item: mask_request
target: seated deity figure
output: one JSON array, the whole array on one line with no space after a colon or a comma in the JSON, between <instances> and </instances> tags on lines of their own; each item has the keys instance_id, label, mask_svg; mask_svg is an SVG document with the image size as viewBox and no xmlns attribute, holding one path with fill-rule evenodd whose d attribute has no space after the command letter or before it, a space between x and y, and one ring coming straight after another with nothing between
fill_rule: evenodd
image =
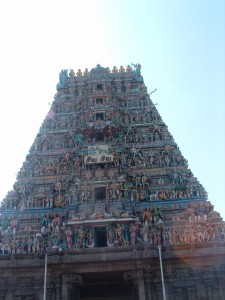
<instances>
[{"instance_id":1,"label":"seated deity figure","mask_svg":"<svg viewBox=\"0 0 225 300\"><path fill-rule=\"evenodd\" d=\"M73 69L71 69L69 75L71 77L75 76L75 73Z\"/></svg>"},{"instance_id":2,"label":"seated deity figure","mask_svg":"<svg viewBox=\"0 0 225 300\"><path fill-rule=\"evenodd\" d=\"M152 211L151 213L150 207L147 207L143 212L143 219L144 223L150 224L152 222L151 217L152 219Z\"/></svg>"},{"instance_id":3,"label":"seated deity figure","mask_svg":"<svg viewBox=\"0 0 225 300\"><path fill-rule=\"evenodd\" d=\"M84 73L83 71L83 76L89 76L89 72L87 68L86 67Z\"/></svg>"},{"instance_id":4,"label":"seated deity figure","mask_svg":"<svg viewBox=\"0 0 225 300\"><path fill-rule=\"evenodd\" d=\"M120 72L125 72L125 70L123 66L121 64L119 71Z\"/></svg>"},{"instance_id":5,"label":"seated deity figure","mask_svg":"<svg viewBox=\"0 0 225 300\"><path fill-rule=\"evenodd\" d=\"M78 76L82 76L81 68L80 70L79 68L76 74Z\"/></svg>"},{"instance_id":6,"label":"seated deity figure","mask_svg":"<svg viewBox=\"0 0 225 300\"><path fill-rule=\"evenodd\" d=\"M118 71L117 67L115 65L112 70L112 73L117 73Z\"/></svg>"},{"instance_id":7,"label":"seated deity figure","mask_svg":"<svg viewBox=\"0 0 225 300\"><path fill-rule=\"evenodd\" d=\"M126 72L128 72L132 71L132 69L130 65L127 65Z\"/></svg>"}]
</instances>

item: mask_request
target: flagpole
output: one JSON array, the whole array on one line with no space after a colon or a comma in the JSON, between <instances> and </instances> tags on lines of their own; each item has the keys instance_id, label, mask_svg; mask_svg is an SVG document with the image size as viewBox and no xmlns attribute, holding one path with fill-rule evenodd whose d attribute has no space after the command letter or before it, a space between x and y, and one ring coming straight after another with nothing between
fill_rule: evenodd
<instances>
[{"instance_id":1,"label":"flagpole","mask_svg":"<svg viewBox=\"0 0 225 300\"><path fill-rule=\"evenodd\" d=\"M166 294L165 287L164 276L163 271L162 256L161 249L161 245L158 245L158 249L160 262L161 278L162 284L163 300L166 300Z\"/></svg>"},{"instance_id":2,"label":"flagpole","mask_svg":"<svg viewBox=\"0 0 225 300\"><path fill-rule=\"evenodd\" d=\"M46 300L46 290L47 276L47 250L45 253L45 264L44 279L44 289L43 300Z\"/></svg>"}]
</instances>

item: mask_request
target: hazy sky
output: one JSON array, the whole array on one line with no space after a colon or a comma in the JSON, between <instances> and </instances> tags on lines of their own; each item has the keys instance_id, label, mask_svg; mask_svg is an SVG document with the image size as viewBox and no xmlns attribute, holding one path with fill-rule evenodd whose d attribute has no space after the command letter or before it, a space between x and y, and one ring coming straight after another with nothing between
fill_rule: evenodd
<instances>
[{"instance_id":1,"label":"hazy sky","mask_svg":"<svg viewBox=\"0 0 225 300\"><path fill-rule=\"evenodd\" d=\"M1 153L0 158L0 200L4 197L11 188L28 151L49 109L56 91L55 87L58 81L58 75L61 69L94 68L98 63L105 67L110 67L138 63L142 64L142 74L149 91L157 87L157 92L152 95L152 99L175 139L194 174L209 193L209 200L215 205L215 209L225 218L225 79L225 0L212 0L184 0L144 1L120 0L58 1L54 0L36 1L8 1L0 2L0 97L1 101L0 138Z\"/></svg>"}]
</instances>

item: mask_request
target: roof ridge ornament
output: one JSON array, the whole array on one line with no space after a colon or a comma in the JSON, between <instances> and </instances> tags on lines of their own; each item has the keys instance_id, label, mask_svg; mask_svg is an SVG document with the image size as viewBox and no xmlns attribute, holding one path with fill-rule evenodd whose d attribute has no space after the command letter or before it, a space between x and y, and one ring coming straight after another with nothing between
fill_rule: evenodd
<instances>
[{"instance_id":1,"label":"roof ridge ornament","mask_svg":"<svg viewBox=\"0 0 225 300\"><path fill-rule=\"evenodd\" d=\"M108 69L103 67L99 64L97 64L95 68L93 68L90 72L90 77L93 78L104 78L109 76L109 72Z\"/></svg>"},{"instance_id":2,"label":"roof ridge ornament","mask_svg":"<svg viewBox=\"0 0 225 300\"><path fill-rule=\"evenodd\" d=\"M141 81L143 81L143 78L141 74L141 65L139 63L135 64L131 63L131 65L134 69L133 71L135 75L136 80Z\"/></svg>"},{"instance_id":3,"label":"roof ridge ornament","mask_svg":"<svg viewBox=\"0 0 225 300\"><path fill-rule=\"evenodd\" d=\"M60 73L59 74L59 82L56 87L57 90L61 89L66 87L66 82L67 84L66 80L69 76L68 75L68 70L66 69L62 69Z\"/></svg>"}]
</instances>

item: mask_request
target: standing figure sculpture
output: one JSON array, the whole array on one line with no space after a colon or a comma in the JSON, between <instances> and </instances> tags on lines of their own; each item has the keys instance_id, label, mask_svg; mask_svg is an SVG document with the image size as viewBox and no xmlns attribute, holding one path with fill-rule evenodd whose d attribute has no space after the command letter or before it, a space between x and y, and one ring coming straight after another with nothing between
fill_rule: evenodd
<instances>
[{"instance_id":1,"label":"standing figure sculpture","mask_svg":"<svg viewBox=\"0 0 225 300\"><path fill-rule=\"evenodd\" d=\"M56 87L57 90L65 87L66 85L66 80L68 77L68 70L63 69L60 73L59 76L59 82Z\"/></svg>"},{"instance_id":2,"label":"standing figure sculpture","mask_svg":"<svg viewBox=\"0 0 225 300\"><path fill-rule=\"evenodd\" d=\"M138 62L138 64L133 64L131 65L135 68L134 72L137 80L142 81L143 79L143 78L141 74L141 66Z\"/></svg>"}]
</instances>

